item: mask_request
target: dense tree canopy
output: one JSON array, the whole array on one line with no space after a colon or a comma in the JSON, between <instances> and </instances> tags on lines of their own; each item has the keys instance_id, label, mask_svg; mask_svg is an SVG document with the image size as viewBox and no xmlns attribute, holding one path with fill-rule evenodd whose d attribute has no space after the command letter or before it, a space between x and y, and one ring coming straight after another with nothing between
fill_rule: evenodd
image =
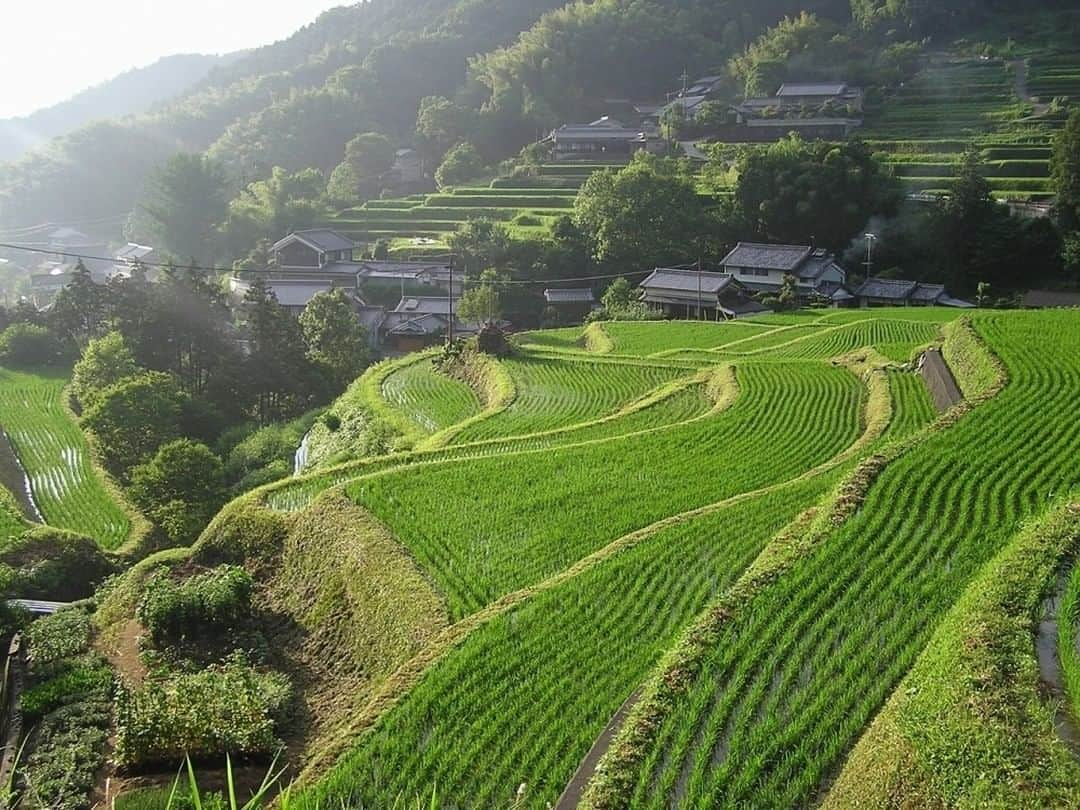
<instances>
[{"instance_id":1,"label":"dense tree canopy","mask_svg":"<svg viewBox=\"0 0 1080 810\"><path fill-rule=\"evenodd\" d=\"M343 290L337 289L330 292L322 292L313 297L300 316L299 323L307 349L307 358L322 371L336 391L341 391L359 375L369 363L370 357L366 332L359 322L354 305Z\"/></svg>"},{"instance_id":2,"label":"dense tree canopy","mask_svg":"<svg viewBox=\"0 0 1080 810\"><path fill-rule=\"evenodd\" d=\"M627 271L644 269L696 260L705 248L706 221L703 203L684 167L673 160L661 160L642 155L621 171L609 170L594 173L584 185L575 204L574 221L591 245L593 254L599 262Z\"/></svg>"},{"instance_id":3,"label":"dense tree canopy","mask_svg":"<svg viewBox=\"0 0 1080 810\"><path fill-rule=\"evenodd\" d=\"M394 145L388 138L378 133L370 132L358 135L347 143L343 162L334 169L329 180L327 192L330 199L339 204L346 205L361 202L378 194L384 186L385 177L392 167L395 159L396 150Z\"/></svg>"},{"instance_id":4,"label":"dense tree canopy","mask_svg":"<svg viewBox=\"0 0 1080 810\"><path fill-rule=\"evenodd\" d=\"M207 264L213 257L213 231L224 219L227 202L226 179L220 167L206 157L194 154L178 153L154 171L139 210L141 215L137 220L145 233L136 234L160 250L181 260L194 259Z\"/></svg>"},{"instance_id":5,"label":"dense tree canopy","mask_svg":"<svg viewBox=\"0 0 1080 810\"><path fill-rule=\"evenodd\" d=\"M1057 196L1057 210L1060 223L1064 231L1069 232L1080 229L1080 109L1075 109L1069 116L1064 129L1055 136L1051 165L1051 178L1054 190Z\"/></svg>"}]
</instances>

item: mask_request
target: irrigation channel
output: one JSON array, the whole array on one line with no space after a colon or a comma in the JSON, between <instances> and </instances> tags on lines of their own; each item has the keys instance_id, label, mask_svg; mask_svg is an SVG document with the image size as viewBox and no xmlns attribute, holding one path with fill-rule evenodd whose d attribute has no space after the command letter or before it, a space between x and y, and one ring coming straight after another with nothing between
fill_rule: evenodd
<instances>
[{"instance_id":1,"label":"irrigation channel","mask_svg":"<svg viewBox=\"0 0 1080 810\"><path fill-rule=\"evenodd\" d=\"M1044 696L1053 708L1055 728L1059 736L1075 755L1080 756L1080 725L1070 711L1064 682L1058 645L1059 632L1058 626L1059 607L1067 586L1073 563L1059 570L1053 590L1043 604L1042 617L1036 631L1035 643L1039 672L1040 686ZM1080 644L1080 638L1075 638L1073 644Z\"/></svg>"},{"instance_id":2,"label":"irrigation channel","mask_svg":"<svg viewBox=\"0 0 1080 810\"><path fill-rule=\"evenodd\" d=\"M0 429L0 486L6 487L14 496L24 516L31 521L44 524L45 520L34 499L29 476L15 452L6 432Z\"/></svg>"}]
</instances>

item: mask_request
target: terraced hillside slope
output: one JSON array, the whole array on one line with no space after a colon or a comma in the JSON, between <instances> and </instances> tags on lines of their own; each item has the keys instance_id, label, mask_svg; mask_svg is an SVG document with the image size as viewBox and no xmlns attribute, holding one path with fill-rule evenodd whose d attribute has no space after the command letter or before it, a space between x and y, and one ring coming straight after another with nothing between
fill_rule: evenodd
<instances>
[{"instance_id":1,"label":"terraced hillside slope","mask_svg":"<svg viewBox=\"0 0 1080 810\"><path fill-rule=\"evenodd\" d=\"M803 806L822 799L882 707L901 692L917 658L933 655L935 630L1030 523L1080 486L1080 428L1071 417L1080 388L1080 321L1075 313L980 312L959 321L955 311L910 309L798 313L736 323L624 323L522 335L516 355L485 369L503 375L504 397L491 407L472 377L475 402L424 358L408 358L365 382L366 410L400 409L400 430L424 429L397 451L325 467L257 491L228 506L192 550L150 559L129 576L133 583L154 564L185 568L233 558L260 574L259 599L269 612L310 630L277 665L299 679L305 721L289 732L301 806L391 806L399 797L437 794L442 807L503 807ZM929 346L940 346L966 400L938 414L914 363ZM935 781L942 740L905 733L904 766ZM1027 584L1035 595L1045 592L1056 564L1078 538L1060 539ZM931 793L903 794L910 780L882 788L902 804L938 806ZM328 542L346 565L332 574L318 548ZM378 576L364 564L366 548L393 566ZM1028 644L1016 654L1034 658L1034 634L1024 629ZM1039 704L1033 682L1012 685ZM600 736L622 707L614 736ZM123 613L122 600L113 596L107 614ZM1001 776L1001 796L1020 789ZM874 747L876 769L891 751ZM424 440L449 429L445 443Z\"/></svg>"}]
</instances>

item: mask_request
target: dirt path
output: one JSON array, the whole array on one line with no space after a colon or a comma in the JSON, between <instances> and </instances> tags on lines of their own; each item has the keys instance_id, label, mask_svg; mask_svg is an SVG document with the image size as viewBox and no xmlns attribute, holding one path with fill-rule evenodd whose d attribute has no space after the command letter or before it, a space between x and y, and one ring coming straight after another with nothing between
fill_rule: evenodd
<instances>
[{"instance_id":1,"label":"dirt path","mask_svg":"<svg viewBox=\"0 0 1080 810\"><path fill-rule=\"evenodd\" d=\"M920 369L920 373L929 389L936 408L939 412L944 412L963 400L963 395L952 373L938 349L930 349L924 355Z\"/></svg>"},{"instance_id":2,"label":"dirt path","mask_svg":"<svg viewBox=\"0 0 1080 810\"><path fill-rule=\"evenodd\" d=\"M1050 104L1032 101L1029 89L1028 80L1029 67L1025 59L1009 61L1008 65L1014 73L1014 92L1019 99L1032 104L1033 108L1032 117L1036 118L1045 116L1049 110Z\"/></svg>"},{"instance_id":3,"label":"dirt path","mask_svg":"<svg viewBox=\"0 0 1080 810\"><path fill-rule=\"evenodd\" d=\"M583 759L555 805L553 810L574 810L580 802L587 786L591 780L601 759L607 752L630 712L642 696L643 688L638 688L621 706Z\"/></svg>"}]
</instances>

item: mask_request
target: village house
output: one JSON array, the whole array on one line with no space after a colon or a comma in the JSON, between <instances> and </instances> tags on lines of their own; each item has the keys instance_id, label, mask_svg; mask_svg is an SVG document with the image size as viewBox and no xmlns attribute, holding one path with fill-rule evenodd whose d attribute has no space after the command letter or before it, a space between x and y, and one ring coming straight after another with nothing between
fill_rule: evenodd
<instances>
[{"instance_id":1,"label":"village house","mask_svg":"<svg viewBox=\"0 0 1080 810\"><path fill-rule=\"evenodd\" d=\"M1080 307L1080 291L1031 290L1024 295L1021 301L1021 307L1038 309L1047 308L1063 308Z\"/></svg>"},{"instance_id":2,"label":"village house","mask_svg":"<svg viewBox=\"0 0 1080 810\"><path fill-rule=\"evenodd\" d=\"M380 326L381 344L392 350L402 352L416 351L439 342L447 336L452 316L455 337L466 337L474 335L479 331L479 325L463 321L455 314L459 299L446 296L409 296L402 299L394 309L386 314Z\"/></svg>"},{"instance_id":3,"label":"village house","mask_svg":"<svg viewBox=\"0 0 1080 810\"><path fill-rule=\"evenodd\" d=\"M785 83L771 96L747 98L729 108L735 122L717 135L723 140L754 142L771 142L796 132L804 138L843 139L862 124L863 90L843 83Z\"/></svg>"},{"instance_id":4,"label":"village house","mask_svg":"<svg viewBox=\"0 0 1080 810\"><path fill-rule=\"evenodd\" d=\"M585 287L583 288L550 288L544 290L543 295L548 306L557 313L559 323L574 323L581 322L597 305L592 288Z\"/></svg>"},{"instance_id":5,"label":"village house","mask_svg":"<svg viewBox=\"0 0 1080 810\"><path fill-rule=\"evenodd\" d=\"M615 119L606 116L588 124L565 124L552 132L544 142L551 144L554 161L627 159L637 152L644 150L654 151L663 149L663 143L649 137L641 127L627 127Z\"/></svg>"},{"instance_id":6,"label":"village house","mask_svg":"<svg viewBox=\"0 0 1080 810\"><path fill-rule=\"evenodd\" d=\"M700 318L710 320L727 320L769 312L768 308L754 300L740 281L727 274L686 268L656 268L639 286L641 291L640 300L653 310L670 317L685 318Z\"/></svg>"},{"instance_id":7,"label":"village house","mask_svg":"<svg viewBox=\"0 0 1080 810\"><path fill-rule=\"evenodd\" d=\"M750 291L776 295L780 293L786 274L795 277L797 293L801 299L830 298L846 285L847 273L828 251L804 245L772 244L741 242L720 262L724 273L735 277Z\"/></svg>"},{"instance_id":8,"label":"village house","mask_svg":"<svg viewBox=\"0 0 1080 810\"><path fill-rule=\"evenodd\" d=\"M964 308L973 308L973 303L953 298L947 294L944 285L919 282L900 279L889 279L870 277L854 290L854 296L860 307L881 306L940 306Z\"/></svg>"}]
</instances>

